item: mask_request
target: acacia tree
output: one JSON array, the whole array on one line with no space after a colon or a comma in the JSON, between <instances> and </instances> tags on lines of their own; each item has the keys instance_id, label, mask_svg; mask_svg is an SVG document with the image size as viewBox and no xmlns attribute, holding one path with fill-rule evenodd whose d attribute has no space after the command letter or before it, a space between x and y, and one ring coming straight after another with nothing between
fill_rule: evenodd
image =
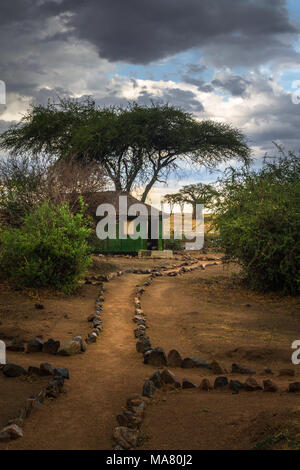
<instances>
[{"instance_id":1,"label":"acacia tree","mask_svg":"<svg viewBox=\"0 0 300 470\"><path fill-rule=\"evenodd\" d=\"M191 204L193 209L193 218L197 217L196 216L196 208L197 204L202 204L207 208L211 206L213 202L219 195L219 193L215 187L211 184L198 183L185 186L181 188L179 192L174 194L169 194L165 195L165 201L172 205L177 204L183 205L184 203Z\"/></svg>"},{"instance_id":2,"label":"acacia tree","mask_svg":"<svg viewBox=\"0 0 300 470\"><path fill-rule=\"evenodd\" d=\"M250 158L250 151L241 132L229 125L210 121L198 121L190 114L174 106L166 104L153 104L144 107L133 102L126 107L113 107L99 108L92 99L88 98L83 100L59 99L58 103L48 102L47 106L33 106L17 126L10 129L0 136L0 148L16 154L25 152L46 153L61 159L76 158L83 166L95 161L101 164L106 174L117 190L131 191L137 185L144 186L144 191L141 198L144 202L150 190L156 182L165 182L171 170L180 170L182 163L213 168L220 163L235 159L248 163Z\"/></svg>"}]
</instances>

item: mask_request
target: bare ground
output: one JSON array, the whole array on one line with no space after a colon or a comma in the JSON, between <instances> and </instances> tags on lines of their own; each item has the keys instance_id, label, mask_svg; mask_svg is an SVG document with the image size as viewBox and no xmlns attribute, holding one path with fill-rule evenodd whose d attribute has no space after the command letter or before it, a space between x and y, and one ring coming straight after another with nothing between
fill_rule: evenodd
<instances>
[{"instance_id":1,"label":"bare ground","mask_svg":"<svg viewBox=\"0 0 300 470\"><path fill-rule=\"evenodd\" d=\"M295 436L300 430L297 407L299 396L285 392L290 379L277 377L279 368L290 367L291 343L297 338L300 310L300 300L252 293L231 279L236 267L211 266L204 271L197 271L174 278L165 277L156 279L143 297L142 302L150 327L149 332L153 346L162 346L167 351L175 347L184 356L200 355L206 359L216 358L229 370L232 362L238 362L257 370L257 380L263 380L265 366L274 369L274 379L280 387L280 392L273 394L258 392L233 395L229 391L207 393L196 390L158 394L148 410L142 430L147 439L142 449L250 449L268 433L275 433L288 426ZM27 421L23 439L7 444L1 444L0 448L17 449L110 449L113 444L111 438L112 430L116 423L115 417L121 410L130 394L140 392L144 381L150 376L154 368L143 364L141 355L136 353L132 317L135 286L145 280L144 276L129 274L108 283L107 288L104 315L104 330L97 344L91 345L85 354L68 357L51 356L39 354L8 353L8 360L26 366L48 361L54 365L69 368L71 380L66 382L65 393L57 400L48 402ZM21 292L12 293L3 287L0 297L0 306L2 313L2 329L11 321L16 323L10 327L19 329L30 336L38 330L44 337L67 338L88 331L87 316L93 312L97 286L83 286L75 296L67 297L41 292L38 299L45 305L45 310L37 311L34 306L35 298ZM214 380L211 371L172 369L179 378L186 377L198 385L204 376ZM121 268L137 266L137 259L113 259L108 261ZM140 267L150 267L146 260L141 260ZM294 367L297 381L299 376L298 368ZM160 259L158 265L167 264ZM8 311L5 318L5 301ZM22 321L24 313L29 317ZM243 376L234 376L243 380Z\"/></svg>"}]
</instances>

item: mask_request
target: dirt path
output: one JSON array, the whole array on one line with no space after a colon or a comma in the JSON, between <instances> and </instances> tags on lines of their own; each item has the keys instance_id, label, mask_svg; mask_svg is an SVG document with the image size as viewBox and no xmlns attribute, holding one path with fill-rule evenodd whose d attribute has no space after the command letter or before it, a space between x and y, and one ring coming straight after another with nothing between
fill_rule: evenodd
<instances>
[{"instance_id":1,"label":"dirt path","mask_svg":"<svg viewBox=\"0 0 300 470\"><path fill-rule=\"evenodd\" d=\"M96 344L90 346L85 354L69 358L56 358L55 362L62 366L66 364L69 368L71 380L66 383L66 393L56 400L48 403L32 416L26 425L23 439L8 444L6 448L11 449L112 449L111 435L113 426L117 425L116 416L121 410L130 394L140 392L144 381L152 371L143 365L141 358L135 350L135 344L133 336L134 325L131 320L133 311L133 297L136 284L141 282L144 278L139 275L126 275L108 284L104 312L104 331ZM93 309L95 299L87 301L87 309ZM46 361L44 356L41 360Z\"/></svg>"},{"instance_id":2,"label":"dirt path","mask_svg":"<svg viewBox=\"0 0 300 470\"><path fill-rule=\"evenodd\" d=\"M48 402L36 413L32 415L25 426L24 438L0 447L11 449L112 449L112 428L117 425L116 416L121 410L130 394L141 392L143 384L155 368L143 364L142 356L136 352L133 335L134 325L132 321L135 287L142 284L147 276L127 274L107 284L104 309L104 331L96 344L90 345L86 354L69 357L46 357L42 355L23 355L23 366L48 361L54 365L69 368L71 380L66 383L66 392L57 400ZM280 302L277 298L263 299L253 294L231 288L217 278L224 275L221 266L212 266L203 271L199 270L174 278L157 278L142 297L142 304L150 326L149 334L153 346L162 346L167 351L175 346L184 355L204 355L207 360L217 356L228 369L233 359L227 355L228 350L239 345L235 359L258 370L257 380L262 381L265 376L261 372L266 365L291 367L287 357L282 360L273 357L286 342L288 351L296 321L297 306L294 301ZM197 389L155 395L154 404L147 412L142 432L150 438L141 449L250 449L264 434L264 430L278 414L285 426L286 415L295 419L293 408L297 405L297 395L284 393L288 382L296 379L278 378L276 373L274 378L281 390L276 394L242 392L233 396L230 390L210 393L201 392ZM90 287L74 307L80 325L86 326L86 318L94 309L97 287ZM172 369L179 379L186 377L198 386L203 378L208 377L213 383L215 376L207 369ZM271 327L275 341L269 358L262 333ZM19 363L19 357L16 352L9 360ZM246 376L230 376L243 381ZM252 354L251 359L244 352Z\"/></svg>"}]
</instances>

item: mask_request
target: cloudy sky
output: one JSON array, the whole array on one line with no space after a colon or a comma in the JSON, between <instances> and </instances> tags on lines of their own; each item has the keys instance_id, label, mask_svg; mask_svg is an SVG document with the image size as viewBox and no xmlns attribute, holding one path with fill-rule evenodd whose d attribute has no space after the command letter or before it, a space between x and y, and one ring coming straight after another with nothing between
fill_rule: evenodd
<instances>
[{"instance_id":1,"label":"cloudy sky","mask_svg":"<svg viewBox=\"0 0 300 470\"><path fill-rule=\"evenodd\" d=\"M210 118L231 123L245 132L255 155L260 155L272 147L272 140L280 143L290 150L299 150L300 106L292 102L292 96L300 86L300 0L12 0L0 2L0 79L6 83L7 105L0 105L0 131L19 120L31 102L45 103L49 97L93 95L99 104L125 103L133 99L142 103L157 99L177 105L193 113L200 119ZM181 181L171 181L168 192L185 183L213 179L212 174L187 172ZM157 192L166 192L162 187Z\"/></svg>"}]
</instances>

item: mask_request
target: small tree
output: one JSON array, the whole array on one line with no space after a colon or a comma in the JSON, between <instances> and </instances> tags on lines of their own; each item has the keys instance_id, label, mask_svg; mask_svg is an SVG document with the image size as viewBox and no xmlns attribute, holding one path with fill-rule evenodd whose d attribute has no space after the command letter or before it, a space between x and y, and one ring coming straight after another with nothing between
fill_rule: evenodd
<instances>
[{"instance_id":1,"label":"small tree","mask_svg":"<svg viewBox=\"0 0 300 470\"><path fill-rule=\"evenodd\" d=\"M96 161L83 165L74 158L56 161L49 157L38 155L23 154L19 156L13 155L0 160L0 219L3 225L18 226L22 224L24 216L34 210L35 207L43 202L48 201L55 205L68 201L70 209L74 211L78 209L78 202L80 195L84 195L84 200L88 205L96 192L101 191L107 186L102 167Z\"/></svg>"},{"instance_id":2,"label":"small tree","mask_svg":"<svg viewBox=\"0 0 300 470\"><path fill-rule=\"evenodd\" d=\"M22 228L8 228L0 230L0 241L1 245L0 258L0 267L1 273L18 286L38 287L53 287L61 290L66 293L71 293L77 286L78 281L92 260L89 255L90 249L87 241L90 234L88 226L88 219L83 215L84 207L82 202L81 211L75 215L70 212L67 205L54 206L44 203L33 212L26 216Z\"/></svg>"}]
</instances>

